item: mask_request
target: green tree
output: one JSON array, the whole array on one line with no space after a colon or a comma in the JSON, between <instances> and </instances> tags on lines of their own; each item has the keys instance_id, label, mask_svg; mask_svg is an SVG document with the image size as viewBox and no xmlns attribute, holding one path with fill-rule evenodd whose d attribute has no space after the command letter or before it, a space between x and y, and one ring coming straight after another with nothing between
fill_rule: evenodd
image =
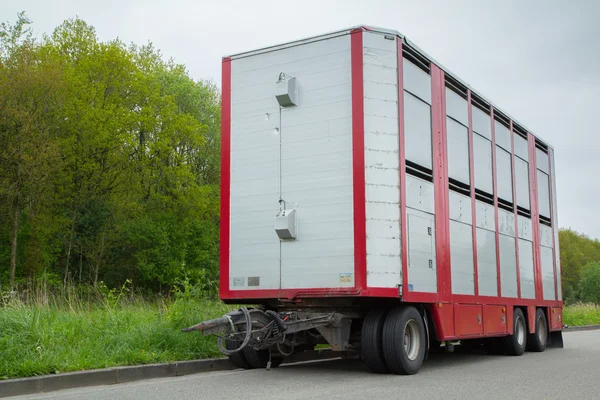
<instances>
[{"instance_id":1,"label":"green tree","mask_svg":"<svg viewBox=\"0 0 600 400\"><path fill-rule=\"evenodd\" d=\"M600 262L594 262L585 266L582 272L580 287L580 294L583 301L590 302L600 305Z\"/></svg>"},{"instance_id":2,"label":"green tree","mask_svg":"<svg viewBox=\"0 0 600 400\"><path fill-rule=\"evenodd\" d=\"M0 117L0 198L4 199L10 222L10 240L9 287L14 286L17 265L18 235L24 209L28 207L30 216L44 203L43 198L48 192L52 176L60 161L55 134L56 111L60 101L60 70L58 64L36 46L27 27L30 22L21 12L15 25L3 22L0 27ZM31 234L36 238L36 230L32 229Z\"/></svg>"}]
</instances>

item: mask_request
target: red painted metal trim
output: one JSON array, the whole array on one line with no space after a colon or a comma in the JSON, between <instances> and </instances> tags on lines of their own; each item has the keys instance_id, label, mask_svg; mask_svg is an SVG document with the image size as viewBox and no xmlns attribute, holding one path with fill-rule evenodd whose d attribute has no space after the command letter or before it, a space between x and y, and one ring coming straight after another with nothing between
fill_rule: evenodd
<instances>
[{"instance_id":1,"label":"red painted metal trim","mask_svg":"<svg viewBox=\"0 0 600 400\"><path fill-rule=\"evenodd\" d=\"M472 94L470 88L467 92L468 112L468 125L469 153L470 183L471 192L472 224L473 259L474 271L474 290L475 296L479 296L478 279L478 258L477 241L476 208L475 184L474 169L474 148L473 141L474 143L472 120Z\"/></svg>"},{"instance_id":2,"label":"red painted metal trim","mask_svg":"<svg viewBox=\"0 0 600 400\"><path fill-rule=\"evenodd\" d=\"M398 102L399 155L400 183L400 211L401 239L402 287L402 295L405 299L408 294L408 262L408 244L407 221L406 198L406 166L404 118L404 96L403 73L403 63L402 40L397 37L397 58Z\"/></svg>"},{"instance_id":3,"label":"red painted metal trim","mask_svg":"<svg viewBox=\"0 0 600 400\"><path fill-rule=\"evenodd\" d=\"M354 276L355 287L359 289L366 288L366 214L365 173L364 126L364 89L363 66L363 32L362 29L351 32L351 67L352 97L352 140L353 174L354 232Z\"/></svg>"},{"instance_id":4,"label":"red painted metal trim","mask_svg":"<svg viewBox=\"0 0 600 400\"><path fill-rule=\"evenodd\" d=\"M550 215L551 219L552 241L553 245L552 249L553 257L554 279L555 299L558 300L557 258L556 250L555 235L555 230L554 202L553 200L555 195L554 191L555 187L554 183L554 179L551 160L554 154L550 152L550 149L548 149L548 159L549 183Z\"/></svg>"},{"instance_id":5,"label":"red painted metal trim","mask_svg":"<svg viewBox=\"0 0 600 400\"><path fill-rule=\"evenodd\" d=\"M515 241L516 263L517 291L517 297L521 298L520 266L519 251L518 219L517 208L516 178L515 165L514 143L513 122L514 121L510 120L511 151L511 164L512 182L513 204L514 221L515 229Z\"/></svg>"},{"instance_id":6,"label":"red painted metal trim","mask_svg":"<svg viewBox=\"0 0 600 400\"><path fill-rule=\"evenodd\" d=\"M222 64L222 87L221 130L221 178L220 201L220 297L228 297L229 288L230 250L230 171L231 125L231 58L224 58Z\"/></svg>"},{"instance_id":7,"label":"red painted metal trim","mask_svg":"<svg viewBox=\"0 0 600 400\"><path fill-rule=\"evenodd\" d=\"M404 302L411 303L437 303L439 300L439 293L437 292L430 293L424 292L408 292L403 299Z\"/></svg>"},{"instance_id":8,"label":"red painted metal trim","mask_svg":"<svg viewBox=\"0 0 600 400\"><path fill-rule=\"evenodd\" d=\"M534 253L534 277L536 292L536 299L540 304L543 300L543 291L541 265L539 217L539 210L537 180L536 148L535 143L535 137L530 133L528 133L529 164L530 182L530 194L531 212L532 234Z\"/></svg>"},{"instance_id":9,"label":"red painted metal trim","mask_svg":"<svg viewBox=\"0 0 600 400\"><path fill-rule=\"evenodd\" d=\"M447 163L446 133L445 90L445 83L443 71L436 64L431 64L432 110L433 176L434 180L436 252L437 284L440 301L449 301L451 297L451 281L449 239L448 193L449 189Z\"/></svg>"},{"instance_id":10,"label":"red painted metal trim","mask_svg":"<svg viewBox=\"0 0 600 400\"><path fill-rule=\"evenodd\" d=\"M498 200L497 185L496 151L495 128L494 110L492 107L490 111L492 143L492 157L493 191L494 207L495 229L497 275L497 281L498 297L502 296L501 287L501 270L500 257L499 234Z\"/></svg>"},{"instance_id":11,"label":"red painted metal trim","mask_svg":"<svg viewBox=\"0 0 600 400\"><path fill-rule=\"evenodd\" d=\"M271 299L294 300L299 300L303 298L321 298L344 297L366 297L389 298L398 298L398 290L395 288L371 288L362 290L351 288L322 288L318 289L312 288L301 288L297 289L281 289L241 290L230 290L227 295L226 300L262 300Z\"/></svg>"}]
</instances>

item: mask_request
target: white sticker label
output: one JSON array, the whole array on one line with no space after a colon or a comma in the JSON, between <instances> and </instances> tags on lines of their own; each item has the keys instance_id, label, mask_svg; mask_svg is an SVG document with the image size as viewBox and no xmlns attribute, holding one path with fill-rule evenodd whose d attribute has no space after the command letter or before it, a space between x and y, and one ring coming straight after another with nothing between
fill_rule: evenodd
<instances>
[{"instance_id":1,"label":"white sticker label","mask_svg":"<svg viewBox=\"0 0 600 400\"><path fill-rule=\"evenodd\" d=\"M352 284L352 273L340 273L339 276L339 282L341 286L351 286Z\"/></svg>"}]
</instances>

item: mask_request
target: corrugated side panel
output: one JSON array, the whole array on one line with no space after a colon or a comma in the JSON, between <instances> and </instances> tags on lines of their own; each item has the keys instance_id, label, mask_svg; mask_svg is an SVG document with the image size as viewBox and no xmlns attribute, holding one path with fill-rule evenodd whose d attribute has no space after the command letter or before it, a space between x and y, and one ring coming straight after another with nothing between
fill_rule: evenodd
<instances>
[{"instance_id":1,"label":"corrugated side panel","mask_svg":"<svg viewBox=\"0 0 600 400\"><path fill-rule=\"evenodd\" d=\"M449 196L450 220L450 246L452 294L474 294L474 269L473 246L471 200L469 197L450 191Z\"/></svg>"},{"instance_id":2,"label":"corrugated side panel","mask_svg":"<svg viewBox=\"0 0 600 400\"><path fill-rule=\"evenodd\" d=\"M544 300L555 300L554 276L554 272L553 257L552 248L543 246L541 246L541 258L542 274L543 292L543 296Z\"/></svg>"},{"instance_id":3,"label":"corrugated side panel","mask_svg":"<svg viewBox=\"0 0 600 400\"><path fill-rule=\"evenodd\" d=\"M519 238L519 244L518 248L519 254L519 262L520 278L521 296L522 298L535 299L534 265L533 256L533 242Z\"/></svg>"},{"instance_id":4,"label":"corrugated side panel","mask_svg":"<svg viewBox=\"0 0 600 400\"><path fill-rule=\"evenodd\" d=\"M478 286L479 294L483 296L498 296L498 291L497 281L498 283L497 268L496 249L495 232L496 228L494 210L493 205L487 204L480 201L476 201L476 223L477 227L476 231L477 247L478 279Z\"/></svg>"},{"instance_id":5,"label":"corrugated side panel","mask_svg":"<svg viewBox=\"0 0 600 400\"><path fill-rule=\"evenodd\" d=\"M397 67L397 45L395 40L388 40L381 34L364 32L363 37L365 128L365 177L366 189L367 287L396 287L402 284L400 222L399 157Z\"/></svg>"},{"instance_id":6,"label":"corrugated side panel","mask_svg":"<svg viewBox=\"0 0 600 400\"><path fill-rule=\"evenodd\" d=\"M517 289L516 252L516 245L515 238L501 234L500 233L499 238L501 281L501 295L504 297L511 297L515 298L518 297Z\"/></svg>"},{"instance_id":7,"label":"corrugated side panel","mask_svg":"<svg viewBox=\"0 0 600 400\"><path fill-rule=\"evenodd\" d=\"M353 219L350 37L347 35L232 61L231 188L231 244L230 279L231 289L311 288L353 286ZM282 195L288 208L297 207L298 240L280 242L274 230L274 218L279 210L279 152L281 138L281 173ZM297 107L283 109L281 114L275 95L275 83L282 72L296 77L299 90Z\"/></svg>"}]
</instances>

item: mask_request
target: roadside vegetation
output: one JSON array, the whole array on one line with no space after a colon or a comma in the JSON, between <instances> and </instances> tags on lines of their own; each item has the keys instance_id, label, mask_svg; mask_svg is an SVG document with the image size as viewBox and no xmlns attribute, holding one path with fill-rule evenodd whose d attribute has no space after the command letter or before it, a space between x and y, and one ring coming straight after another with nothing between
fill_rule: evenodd
<instances>
[{"instance_id":1,"label":"roadside vegetation","mask_svg":"<svg viewBox=\"0 0 600 400\"><path fill-rule=\"evenodd\" d=\"M182 333L181 329L206 319L220 317L232 308L216 300L208 298L191 286L186 292L176 291L168 298L144 299L128 292L128 287L124 286L118 290L101 290L91 293L83 293L73 289L55 296L38 292L27 297L13 297L4 293L0 313L0 379L21 377L107 367L220 357L214 337L204 337L198 332Z\"/></svg>"}]
</instances>

